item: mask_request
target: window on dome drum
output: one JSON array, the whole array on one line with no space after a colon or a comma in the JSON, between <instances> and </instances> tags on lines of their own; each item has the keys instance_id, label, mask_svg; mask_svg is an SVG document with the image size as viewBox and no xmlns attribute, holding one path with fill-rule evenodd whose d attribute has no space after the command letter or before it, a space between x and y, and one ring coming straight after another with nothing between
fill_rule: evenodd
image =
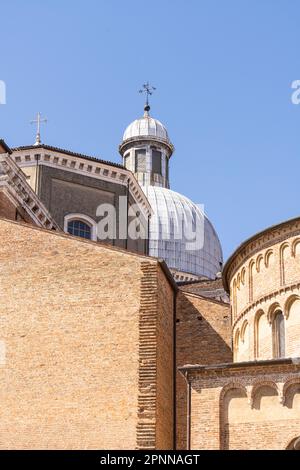
<instances>
[{"instance_id":1,"label":"window on dome drum","mask_svg":"<svg viewBox=\"0 0 300 470\"><path fill-rule=\"evenodd\" d=\"M162 166L161 162L162 158L162 154L160 151L154 150L152 152L152 172L161 175L162 171Z\"/></svg>"},{"instance_id":2,"label":"window on dome drum","mask_svg":"<svg viewBox=\"0 0 300 470\"><path fill-rule=\"evenodd\" d=\"M275 314L272 326L273 348L273 357L276 358L280 358L285 357L285 332L284 317L282 312L278 310Z\"/></svg>"},{"instance_id":3,"label":"window on dome drum","mask_svg":"<svg viewBox=\"0 0 300 470\"><path fill-rule=\"evenodd\" d=\"M139 149L135 151L135 172L145 172L146 170L146 150L144 149Z\"/></svg>"},{"instance_id":4,"label":"window on dome drum","mask_svg":"<svg viewBox=\"0 0 300 470\"><path fill-rule=\"evenodd\" d=\"M168 182L169 178L169 162L167 156L165 157L166 167L166 171L165 176L166 174L166 179Z\"/></svg>"},{"instance_id":5,"label":"window on dome drum","mask_svg":"<svg viewBox=\"0 0 300 470\"><path fill-rule=\"evenodd\" d=\"M130 153L128 153L124 155L124 164L125 168L128 168L128 164L130 156Z\"/></svg>"},{"instance_id":6,"label":"window on dome drum","mask_svg":"<svg viewBox=\"0 0 300 470\"><path fill-rule=\"evenodd\" d=\"M79 220L73 220L69 222L68 223L68 233L72 235L77 236L88 239L91 239L91 227L86 223Z\"/></svg>"}]
</instances>

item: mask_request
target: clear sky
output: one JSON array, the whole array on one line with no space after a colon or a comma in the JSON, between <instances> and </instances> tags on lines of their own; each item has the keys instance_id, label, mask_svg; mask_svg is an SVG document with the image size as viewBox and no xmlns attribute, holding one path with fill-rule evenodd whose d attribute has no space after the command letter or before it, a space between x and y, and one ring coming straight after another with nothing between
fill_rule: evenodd
<instances>
[{"instance_id":1,"label":"clear sky","mask_svg":"<svg viewBox=\"0 0 300 470\"><path fill-rule=\"evenodd\" d=\"M300 154L300 107L291 103L291 83L300 78L300 2L296 0L85 0L11 0L1 4L0 46L1 56L0 79L5 81L7 88L7 105L0 105L0 134L10 146L27 145L34 142L34 128L28 123L39 110L50 120L42 130L43 143L98 156L105 159L119 162L118 145L125 127L143 112L143 98L137 91L147 79L158 88L151 101L151 113L166 125L176 149L170 168L172 189L185 194L197 203L203 203L219 235L226 258L244 239L277 222L300 215L299 198Z\"/></svg>"}]
</instances>

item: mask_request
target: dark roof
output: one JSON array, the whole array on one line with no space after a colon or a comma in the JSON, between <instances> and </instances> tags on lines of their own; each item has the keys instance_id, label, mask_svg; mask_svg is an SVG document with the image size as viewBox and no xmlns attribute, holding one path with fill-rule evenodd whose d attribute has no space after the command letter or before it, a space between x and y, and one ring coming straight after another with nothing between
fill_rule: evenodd
<instances>
[{"instance_id":1,"label":"dark roof","mask_svg":"<svg viewBox=\"0 0 300 470\"><path fill-rule=\"evenodd\" d=\"M213 280L207 280L207 279L195 281L190 281L178 283L179 289L186 293L195 295L211 300L217 301L228 305L227 297L227 293L225 292L221 278Z\"/></svg>"},{"instance_id":2,"label":"dark roof","mask_svg":"<svg viewBox=\"0 0 300 470\"><path fill-rule=\"evenodd\" d=\"M293 218L271 226L259 232L247 239L241 244L238 247L231 255L226 262L223 269L222 274L223 282L225 290L229 293L230 290L227 277L228 271L231 264L235 257L250 243L269 232L283 227L288 224L295 222L300 222L300 216Z\"/></svg>"},{"instance_id":3,"label":"dark roof","mask_svg":"<svg viewBox=\"0 0 300 470\"><path fill-rule=\"evenodd\" d=\"M272 359L260 360L237 362L230 363L212 364L207 365L195 364L189 364L182 366L178 367L179 371L184 374L185 373L197 371L201 372L208 371L213 371L240 368L248 367L247 368L263 366L282 365L293 365L299 367L300 363L300 357L296 357L294 358L284 358Z\"/></svg>"},{"instance_id":4,"label":"dark roof","mask_svg":"<svg viewBox=\"0 0 300 470\"><path fill-rule=\"evenodd\" d=\"M178 286L179 286L185 290L192 290L195 288L202 290L213 290L217 288L222 288L223 286L222 280L223 279L219 278L214 280L206 279L190 281L186 281L178 282Z\"/></svg>"},{"instance_id":5,"label":"dark roof","mask_svg":"<svg viewBox=\"0 0 300 470\"><path fill-rule=\"evenodd\" d=\"M0 139L0 145L4 148L7 153L11 154L12 152L12 151L9 146L8 146L4 140L5 139Z\"/></svg>"},{"instance_id":6,"label":"dark roof","mask_svg":"<svg viewBox=\"0 0 300 470\"><path fill-rule=\"evenodd\" d=\"M116 163L109 161L103 160L97 157L87 155L75 152L57 147L41 144L42 145L34 146L36 145L23 146L12 148L13 153L14 152L26 150L38 149L42 149L51 151L58 152L68 155L82 158L88 160L96 162L102 163L119 168L121 168L125 170L125 167L121 164Z\"/></svg>"}]
</instances>

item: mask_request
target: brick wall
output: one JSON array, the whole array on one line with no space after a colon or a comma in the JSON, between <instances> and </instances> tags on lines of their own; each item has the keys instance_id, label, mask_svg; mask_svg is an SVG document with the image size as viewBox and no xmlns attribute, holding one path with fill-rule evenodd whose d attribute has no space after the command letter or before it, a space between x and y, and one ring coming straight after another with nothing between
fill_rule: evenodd
<instances>
[{"instance_id":1,"label":"brick wall","mask_svg":"<svg viewBox=\"0 0 300 470\"><path fill-rule=\"evenodd\" d=\"M138 431L141 420L139 405L142 376L141 361L151 361L152 348L141 357L142 314L147 292L155 299L162 295L170 298L172 294L162 274L158 283L158 262L154 259L143 257L73 237L1 220L0 225L0 298L1 306L0 339L6 351L5 357L0 366L0 397L1 409L0 432L0 449L31 449L44 448L63 449L138 448ZM169 407L170 391L157 398L156 390L165 390L172 374L171 370L172 329L166 328L164 349L154 340L154 349L166 357L164 379L155 367L149 386L155 391L154 400L158 409L160 398ZM171 430L162 439L160 432L171 425L169 414L156 414L156 407L153 416L155 432L154 446L168 447L172 434ZM166 319L162 321L157 299L148 314L153 315L155 333L159 322L171 323L170 301L164 306ZM147 264L152 274L145 271Z\"/></svg>"},{"instance_id":2,"label":"brick wall","mask_svg":"<svg viewBox=\"0 0 300 470\"><path fill-rule=\"evenodd\" d=\"M231 339L231 322L229 305L224 303L205 298L185 292L179 291L177 298L177 321L176 344L177 368L187 364L214 364L228 362L232 362ZM187 392L187 386L182 374L178 373L177 376L177 449L185 449L187 444L186 426ZM205 405L205 409L209 412L209 402Z\"/></svg>"},{"instance_id":3,"label":"brick wall","mask_svg":"<svg viewBox=\"0 0 300 470\"><path fill-rule=\"evenodd\" d=\"M197 371L189 371L189 378L192 384L191 405L192 414L191 425L191 449L199 449L262 450L285 449L293 439L300 436L300 366L293 364L271 364L233 367Z\"/></svg>"},{"instance_id":4,"label":"brick wall","mask_svg":"<svg viewBox=\"0 0 300 470\"><path fill-rule=\"evenodd\" d=\"M300 316L294 312L299 310L300 288L300 223L299 218L277 227L273 227L266 231L255 240L249 242L231 258L229 269L225 267L227 281L230 285L230 294L233 317L233 329L234 357L236 361L260 359L270 359L276 355L274 332L274 323L275 313L280 310L284 315L285 345L284 357L300 357L300 348L298 340L300 329Z\"/></svg>"},{"instance_id":5,"label":"brick wall","mask_svg":"<svg viewBox=\"0 0 300 470\"><path fill-rule=\"evenodd\" d=\"M174 305L174 293L170 285L160 267L158 265L158 283L160 287L158 290L158 317L156 329L157 341L157 406L156 413L158 425L156 438L157 440L157 447L160 449L174 449L173 433L174 429L174 386L174 355L173 331L174 319L173 315Z\"/></svg>"},{"instance_id":6,"label":"brick wall","mask_svg":"<svg viewBox=\"0 0 300 470\"><path fill-rule=\"evenodd\" d=\"M10 201L6 194L2 191L0 191L0 217L6 218L11 220L15 220L16 218L16 208L14 204Z\"/></svg>"},{"instance_id":7,"label":"brick wall","mask_svg":"<svg viewBox=\"0 0 300 470\"><path fill-rule=\"evenodd\" d=\"M151 263L142 263L142 270L143 274L141 286L140 330L139 345L139 384L138 405L139 416L137 438L137 448L142 449L173 449L173 405L174 401L173 390L173 375L174 371L173 352L173 301L175 293L165 275L157 264Z\"/></svg>"}]
</instances>

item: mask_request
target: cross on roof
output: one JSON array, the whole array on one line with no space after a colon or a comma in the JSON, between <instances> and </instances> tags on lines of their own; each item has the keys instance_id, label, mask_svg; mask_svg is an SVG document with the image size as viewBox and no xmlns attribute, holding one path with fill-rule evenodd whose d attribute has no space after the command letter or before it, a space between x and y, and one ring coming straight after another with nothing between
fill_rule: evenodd
<instances>
[{"instance_id":1,"label":"cross on roof","mask_svg":"<svg viewBox=\"0 0 300 470\"><path fill-rule=\"evenodd\" d=\"M146 95L146 105L148 108L149 104L149 95L152 95L153 93L156 89L157 88L149 84L149 82L148 82L144 84L143 83L142 89L139 90L139 93L145 93Z\"/></svg>"},{"instance_id":2,"label":"cross on roof","mask_svg":"<svg viewBox=\"0 0 300 470\"><path fill-rule=\"evenodd\" d=\"M32 124L36 123L37 125L37 129L36 140L34 145L37 146L41 144L40 133L40 127L41 123L46 123L47 121L47 119L41 117L41 113L39 111L37 114L37 118L31 121L30 123Z\"/></svg>"}]
</instances>

